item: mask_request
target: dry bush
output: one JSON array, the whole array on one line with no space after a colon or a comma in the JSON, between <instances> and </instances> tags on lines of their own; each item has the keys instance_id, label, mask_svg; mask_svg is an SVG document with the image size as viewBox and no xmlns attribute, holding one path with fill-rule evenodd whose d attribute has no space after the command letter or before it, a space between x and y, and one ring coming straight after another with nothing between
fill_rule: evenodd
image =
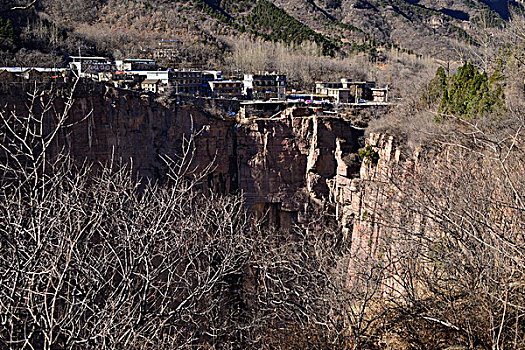
<instances>
[{"instance_id":1,"label":"dry bush","mask_svg":"<svg viewBox=\"0 0 525 350\"><path fill-rule=\"evenodd\" d=\"M421 58L394 50L387 50L384 54L385 62L376 62L368 55L360 54L344 58L333 58L320 55L319 49L315 43L304 42L299 48L294 48L281 43L268 43L260 40L256 41L240 38L226 38L224 39L232 48L232 52L225 62L228 71L234 74L240 74L246 72L278 71L288 75L288 82L291 87L311 91L316 81L337 81L341 78L347 78L357 81L369 80L376 81L378 86L388 86L392 89L391 94L392 98L410 96L435 72L436 63L429 59Z\"/></svg>"},{"instance_id":2,"label":"dry bush","mask_svg":"<svg viewBox=\"0 0 525 350\"><path fill-rule=\"evenodd\" d=\"M387 347L400 348L420 347L438 349L456 345L472 349L519 349L525 346L525 236L525 183L522 178L525 170L523 65L519 63L524 40L519 35L523 25L521 16L508 29L512 34L506 51L501 53L504 58L490 64L503 70L505 77L506 109L501 117L486 116L468 120L452 117L439 123L434 123L437 104L426 105L417 93L387 118L372 122L371 130L395 135L403 152L401 162L381 163L390 170L373 181L364 184L364 192L379 196L366 207L368 218L361 218L377 241L362 245L372 262L390 265L381 288L383 299L377 309L385 314L381 325L372 329L371 334Z\"/></svg>"},{"instance_id":3,"label":"dry bush","mask_svg":"<svg viewBox=\"0 0 525 350\"><path fill-rule=\"evenodd\" d=\"M261 40L255 41L244 39L233 39L229 38L225 41L232 47L232 55L226 58L226 64L228 71L234 74L253 73L268 71L278 71L288 75L288 81L291 86L308 91L312 89L315 81L324 80L337 80L344 77L359 80L368 79L367 73L371 65L366 56L357 56L354 60L333 59L319 55L319 49L316 44L307 42L303 43L300 49L293 48L281 43L269 43Z\"/></svg>"},{"instance_id":4,"label":"dry bush","mask_svg":"<svg viewBox=\"0 0 525 350\"><path fill-rule=\"evenodd\" d=\"M448 130L446 134L435 135L434 150L428 148L420 152L418 158L394 170L390 177L390 204L375 209L375 219L383 241L380 245L384 255L399 259L393 272L388 293L396 304L399 313L434 324L434 332L450 331L456 334L456 343L470 347L501 349L523 347L525 343L525 268L525 204L523 175L525 168L523 142L524 120L517 117L507 124L503 132L486 130L475 124L459 122L454 130Z\"/></svg>"},{"instance_id":5,"label":"dry bush","mask_svg":"<svg viewBox=\"0 0 525 350\"><path fill-rule=\"evenodd\" d=\"M320 348L351 346L353 337L348 331L349 322L346 306L351 295L346 292L349 242L322 220L313 221L309 227L283 232L263 228L246 213L241 195L222 196L210 193L202 183L214 166L195 172L192 156L198 131L185 137L178 157L166 158L169 170L167 180L160 182L137 182L128 166L119 162L91 166L70 158L66 148L57 149L57 137L70 129L68 110L75 103L71 97L63 110L57 109L50 92L34 91L27 112L5 108L0 111L0 323L0 347L23 349L87 348L100 349L129 348L164 348L177 349L200 348Z\"/></svg>"}]
</instances>

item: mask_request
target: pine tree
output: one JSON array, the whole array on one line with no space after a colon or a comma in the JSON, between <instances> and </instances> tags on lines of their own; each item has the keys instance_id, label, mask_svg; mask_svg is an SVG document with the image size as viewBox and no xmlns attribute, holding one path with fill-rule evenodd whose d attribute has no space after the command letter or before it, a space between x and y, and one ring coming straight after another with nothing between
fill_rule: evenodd
<instances>
[{"instance_id":1,"label":"pine tree","mask_svg":"<svg viewBox=\"0 0 525 350\"><path fill-rule=\"evenodd\" d=\"M457 72L454 76L447 78L443 70L438 69L436 76L431 84L430 93L436 94L441 82L444 88L439 107L440 119L446 114L451 114L461 118L471 119L479 116L488 114L497 115L504 109L504 102L505 98L503 89L501 84L502 76L499 70L496 70L489 79L487 72L480 73L471 63L467 63L458 68Z\"/></svg>"}]
</instances>

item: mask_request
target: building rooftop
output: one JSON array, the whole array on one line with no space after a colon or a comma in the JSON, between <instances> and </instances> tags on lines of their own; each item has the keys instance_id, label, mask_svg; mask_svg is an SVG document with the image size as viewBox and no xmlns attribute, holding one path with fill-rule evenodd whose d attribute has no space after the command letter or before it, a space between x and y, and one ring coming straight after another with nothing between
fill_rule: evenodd
<instances>
[{"instance_id":1,"label":"building rooftop","mask_svg":"<svg viewBox=\"0 0 525 350\"><path fill-rule=\"evenodd\" d=\"M130 59L125 59L122 61L127 62L141 62L154 63L156 62L152 59L136 59L128 58Z\"/></svg>"},{"instance_id":2,"label":"building rooftop","mask_svg":"<svg viewBox=\"0 0 525 350\"><path fill-rule=\"evenodd\" d=\"M287 102L288 101L272 100L265 101L263 100L255 100L251 101L242 101L240 104L244 106L253 105L271 105L286 104Z\"/></svg>"},{"instance_id":3,"label":"building rooftop","mask_svg":"<svg viewBox=\"0 0 525 350\"><path fill-rule=\"evenodd\" d=\"M154 84L159 82L161 80L157 79L147 79L142 82L144 84Z\"/></svg>"},{"instance_id":4,"label":"building rooftop","mask_svg":"<svg viewBox=\"0 0 525 350\"><path fill-rule=\"evenodd\" d=\"M26 72L30 70L35 70L39 72L62 72L68 70L67 68L51 68L31 67L0 67L0 70L6 71L12 73L22 73Z\"/></svg>"},{"instance_id":5,"label":"building rooftop","mask_svg":"<svg viewBox=\"0 0 525 350\"><path fill-rule=\"evenodd\" d=\"M209 81L209 83L242 83L242 81L240 80L217 80L213 81Z\"/></svg>"},{"instance_id":6,"label":"building rooftop","mask_svg":"<svg viewBox=\"0 0 525 350\"><path fill-rule=\"evenodd\" d=\"M355 81L347 80L345 81L316 81L315 84L372 84L376 82L372 81Z\"/></svg>"},{"instance_id":7,"label":"building rooftop","mask_svg":"<svg viewBox=\"0 0 525 350\"><path fill-rule=\"evenodd\" d=\"M99 57L95 56L91 57L87 56L70 56L69 58L76 60L103 60L107 61L108 59L105 57Z\"/></svg>"}]
</instances>

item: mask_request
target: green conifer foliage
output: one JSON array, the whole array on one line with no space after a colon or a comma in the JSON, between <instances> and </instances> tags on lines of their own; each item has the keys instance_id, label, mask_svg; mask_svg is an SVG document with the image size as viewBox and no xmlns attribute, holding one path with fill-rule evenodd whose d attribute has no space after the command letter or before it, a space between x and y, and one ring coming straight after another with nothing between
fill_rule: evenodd
<instances>
[{"instance_id":1,"label":"green conifer foliage","mask_svg":"<svg viewBox=\"0 0 525 350\"><path fill-rule=\"evenodd\" d=\"M461 118L470 119L485 115L499 115L504 109L504 101L505 97L501 83L502 79L501 73L497 70L489 77L486 72L481 73L474 67L472 63L467 63L457 69L457 74L447 78L444 74L444 70L439 69L433 81L435 85L434 91L440 86L444 87L439 107L440 119L445 115L453 115Z\"/></svg>"},{"instance_id":2,"label":"green conifer foliage","mask_svg":"<svg viewBox=\"0 0 525 350\"><path fill-rule=\"evenodd\" d=\"M15 41L16 37L13 25L12 24L11 20L7 19L7 20L0 18L0 39L7 39L13 42Z\"/></svg>"},{"instance_id":3,"label":"green conifer foliage","mask_svg":"<svg viewBox=\"0 0 525 350\"><path fill-rule=\"evenodd\" d=\"M316 32L309 27L297 20L269 1L265 0L258 0L250 15L245 18L246 23L257 29L258 31L263 32L261 35L264 39L274 41L281 41L290 44L292 43L299 44L305 41L312 41L320 45L323 55L334 55L336 50L338 49L338 45L327 37L321 34Z\"/></svg>"},{"instance_id":4,"label":"green conifer foliage","mask_svg":"<svg viewBox=\"0 0 525 350\"><path fill-rule=\"evenodd\" d=\"M445 95L447 88L447 75L443 67L439 67L434 78L430 82L426 87L425 91L423 95L423 100L427 106L434 105L435 101L439 101L446 96Z\"/></svg>"}]
</instances>

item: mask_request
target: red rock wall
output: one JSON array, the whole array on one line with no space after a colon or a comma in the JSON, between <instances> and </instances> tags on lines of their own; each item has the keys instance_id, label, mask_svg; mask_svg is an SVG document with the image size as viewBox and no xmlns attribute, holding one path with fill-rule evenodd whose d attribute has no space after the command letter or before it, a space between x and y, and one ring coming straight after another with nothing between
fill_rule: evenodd
<instances>
[{"instance_id":1,"label":"red rock wall","mask_svg":"<svg viewBox=\"0 0 525 350\"><path fill-rule=\"evenodd\" d=\"M280 117L271 119L248 119L239 124L232 118L221 117L206 111L202 106L165 106L159 103L150 95L115 89L98 84L85 84L76 89L74 103L69 113L70 127L64 129L55 145L55 151L65 145L76 159L104 163L112 159L132 164L134 169L140 176L152 179L162 178L167 169L161 157L165 155L173 158L180 153L184 137L197 133L193 167L205 167L213 162L215 169L208 179L208 186L224 193L242 191L250 208L260 215L268 215L269 223L284 227L310 220L309 214L312 208L322 208L328 211L337 210L338 218L348 220L344 224L349 227L346 188L358 175L360 164L357 160L358 140L364 133L341 118L323 115L312 109L298 108L286 110ZM0 95L0 102L19 112L28 112L20 92L13 91ZM59 112L63 110L67 94L53 101L54 109ZM52 126L53 113L49 111L49 119Z\"/></svg>"},{"instance_id":2,"label":"red rock wall","mask_svg":"<svg viewBox=\"0 0 525 350\"><path fill-rule=\"evenodd\" d=\"M336 117L328 117L311 110L297 108L284 111L279 118L250 120L240 125L237 130L237 140L239 187L244 193L248 203L260 216L267 215L284 228L295 222L303 223L310 219L309 214L314 207L329 210L334 207L332 183L337 176L349 179L357 175L359 168L358 164L350 162L346 166L342 158L356 153L359 147L358 140L363 132L352 127L348 122Z\"/></svg>"},{"instance_id":3,"label":"red rock wall","mask_svg":"<svg viewBox=\"0 0 525 350\"><path fill-rule=\"evenodd\" d=\"M193 106L182 107L175 105L168 107L155 101L154 96L116 89L99 84L87 83L76 88L73 102L67 121L68 126L62 129L52 150L53 154L65 146L79 162L85 160L96 163L105 163L112 160L118 162L131 163L134 171L142 177L153 179L161 178L166 172L166 165L160 155L175 158L180 154L184 137L198 133L195 146L194 165L203 167L214 162L216 180L210 179L210 184L218 189L227 192L232 188L232 181L237 182L235 171L231 169L234 139L234 121L212 116L201 108ZM21 97L27 93L16 86L11 91L0 94L0 103L16 113L28 114L30 101ZM53 100L53 108L46 113L46 127L51 130L57 118L56 114L63 113L68 95L67 90L59 93L58 97ZM35 114L40 114L42 109L38 98L34 106Z\"/></svg>"}]
</instances>

